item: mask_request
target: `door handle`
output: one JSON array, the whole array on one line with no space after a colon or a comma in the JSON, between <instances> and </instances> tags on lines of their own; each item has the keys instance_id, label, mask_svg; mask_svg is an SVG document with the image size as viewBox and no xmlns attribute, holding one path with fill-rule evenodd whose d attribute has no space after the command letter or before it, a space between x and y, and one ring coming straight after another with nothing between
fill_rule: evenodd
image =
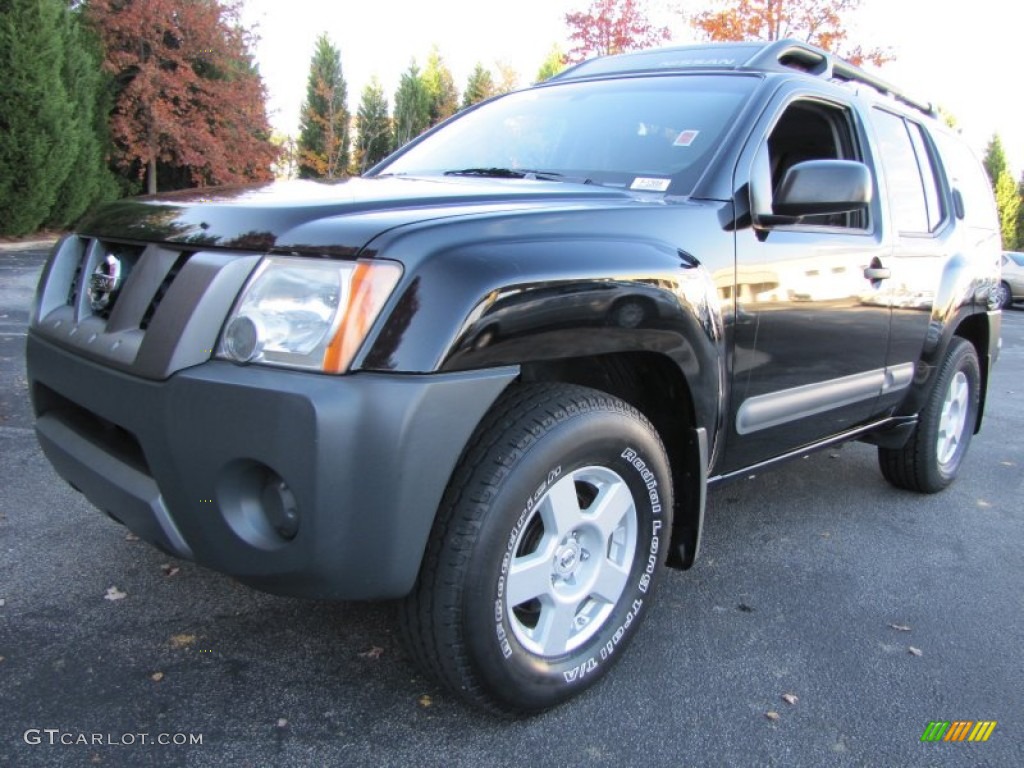
<instances>
[{"instance_id":1,"label":"door handle","mask_svg":"<svg viewBox=\"0 0 1024 768\"><path fill-rule=\"evenodd\" d=\"M873 282L891 278L891 270L880 266L880 265L872 264L872 265L864 269L864 277Z\"/></svg>"}]
</instances>

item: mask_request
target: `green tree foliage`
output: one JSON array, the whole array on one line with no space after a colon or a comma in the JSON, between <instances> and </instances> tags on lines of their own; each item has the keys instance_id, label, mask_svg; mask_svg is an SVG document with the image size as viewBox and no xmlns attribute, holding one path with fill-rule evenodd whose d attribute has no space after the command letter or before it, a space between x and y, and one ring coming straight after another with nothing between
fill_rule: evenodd
<instances>
[{"instance_id":1,"label":"green tree foliage","mask_svg":"<svg viewBox=\"0 0 1024 768\"><path fill-rule=\"evenodd\" d=\"M1007 250L1017 250L1018 242L1017 237L1018 219L1021 207L1021 199L1017 186L1008 170L1004 169L998 176L995 187L996 204L999 215L1003 247Z\"/></svg>"},{"instance_id":2,"label":"green tree foliage","mask_svg":"<svg viewBox=\"0 0 1024 768\"><path fill-rule=\"evenodd\" d=\"M1024 174L1022 174L1021 179L1018 184L1017 188L1017 192L1020 203L1018 211L1016 230L1016 242L1013 250L1020 251L1024 250Z\"/></svg>"},{"instance_id":3,"label":"green tree foliage","mask_svg":"<svg viewBox=\"0 0 1024 768\"><path fill-rule=\"evenodd\" d=\"M357 142L355 161L360 174L364 172L390 153L392 146L392 128L389 116L389 105L382 86L375 76L363 91L356 118Z\"/></svg>"},{"instance_id":4,"label":"green tree foliage","mask_svg":"<svg viewBox=\"0 0 1024 768\"><path fill-rule=\"evenodd\" d=\"M311 60L306 99L302 107L298 145L299 159L298 166L300 178L336 178L347 175L349 167L349 113L347 107L347 87L342 71L340 52L332 43L325 32L318 38L315 51Z\"/></svg>"},{"instance_id":5,"label":"green tree foliage","mask_svg":"<svg viewBox=\"0 0 1024 768\"><path fill-rule=\"evenodd\" d=\"M559 46L555 43L552 47L537 73L535 82L542 82L552 77L562 71L566 65L566 56Z\"/></svg>"},{"instance_id":6,"label":"green tree foliage","mask_svg":"<svg viewBox=\"0 0 1024 768\"><path fill-rule=\"evenodd\" d=\"M430 121L431 126L442 121L456 112L459 107L459 95L452 75L435 46L432 50L425 69L422 75L423 83L428 97Z\"/></svg>"},{"instance_id":7,"label":"green tree foliage","mask_svg":"<svg viewBox=\"0 0 1024 768\"><path fill-rule=\"evenodd\" d=\"M59 229L69 226L94 203L116 197L118 193L118 186L106 163L110 142L107 120L112 104L109 79L101 71L103 57L98 38L85 23L81 10L73 10L70 15L65 34L63 76L73 113L67 130L70 135L77 138L74 155L68 167L68 177L58 192L56 200L46 220L48 226Z\"/></svg>"},{"instance_id":8,"label":"green tree foliage","mask_svg":"<svg viewBox=\"0 0 1024 768\"><path fill-rule=\"evenodd\" d=\"M983 164L988 175L994 191L1003 172L1008 170L1008 165L1005 153L999 133L993 135L987 146L983 160Z\"/></svg>"},{"instance_id":9,"label":"green tree foliage","mask_svg":"<svg viewBox=\"0 0 1024 768\"><path fill-rule=\"evenodd\" d=\"M481 64L477 63L468 79L463 98L462 107L465 108L485 100L496 94L496 89L491 72Z\"/></svg>"},{"instance_id":10,"label":"green tree foliage","mask_svg":"<svg viewBox=\"0 0 1024 768\"><path fill-rule=\"evenodd\" d=\"M430 98L415 60L413 60L407 70L402 74L399 86L395 96L394 121L394 130L395 146L400 147L415 138L430 126Z\"/></svg>"},{"instance_id":11,"label":"green tree foliage","mask_svg":"<svg viewBox=\"0 0 1024 768\"><path fill-rule=\"evenodd\" d=\"M98 66L83 45L78 18L62 0L4 0L0 17L0 234L18 235L33 231L48 220L60 226L78 215L99 196L107 178L95 161L100 151L94 116L99 84L85 72Z\"/></svg>"},{"instance_id":12,"label":"green tree foliage","mask_svg":"<svg viewBox=\"0 0 1024 768\"><path fill-rule=\"evenodd\" d=\"M503 60L496 62L496 66L498 74L498 79L495 85L495 90L496 94L503 94L508 93L519 87L519 77L518 73L509 62Z\"/></svg>"}]
</instances>

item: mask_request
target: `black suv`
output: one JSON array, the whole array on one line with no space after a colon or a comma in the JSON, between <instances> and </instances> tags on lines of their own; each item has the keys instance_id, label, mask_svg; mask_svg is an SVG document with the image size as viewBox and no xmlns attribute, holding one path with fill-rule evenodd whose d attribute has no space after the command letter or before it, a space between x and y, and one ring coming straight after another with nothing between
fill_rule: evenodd
<instances>
[{"instance_id":1,"label":"black suv","mask_svg":"<svg viewBox=\"0 0 1024 768\"><path fill-rule=\"evenodd\" d=\"M361 178L338 183L297 182L141 198L105 205L58 245L43 272L26 352L39 441L58 472L99 508L157 546L274 593L336 599L400 599L403 632L416 661L464 698L490 709L529 713L563 701L597 680L617 658L647 612L661 565L687 568L698 554L706 490L755 468L853 438L877 444L882 472L895 486L937 492L953 480L982 418L988 377L998 351L999 232L990 188L978 161L928 106L819 49L784 41L655 50L588 61L532 88L470 108L403 148Z\"/></svg>"}]
</instances>

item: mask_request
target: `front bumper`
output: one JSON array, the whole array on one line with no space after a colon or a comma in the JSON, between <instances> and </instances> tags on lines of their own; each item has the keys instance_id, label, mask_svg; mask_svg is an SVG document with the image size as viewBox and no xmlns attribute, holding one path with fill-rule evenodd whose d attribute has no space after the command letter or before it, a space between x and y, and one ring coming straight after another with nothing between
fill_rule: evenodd
<instances>
[{"instance_id":1,"label":"front bumper","mask_svg":"<svg viewBox=\"0 0 1024 768\"><path fill-rule=\"evenodd\" d=\"M462 451L483 415L518 372L515 368L440 375L355 374L339 377L213 362L187 368L162 381L146 380L88 361L30 332L27 345L28 370L40 444L59 474L96 505L144 539L176 555L233 576L254 587L273 593L335 599L376 599L400 597L412 589L440 499ZM297 512L297 528L286 538L274 526L284 498Z\"/></svg>"}]
</instances>

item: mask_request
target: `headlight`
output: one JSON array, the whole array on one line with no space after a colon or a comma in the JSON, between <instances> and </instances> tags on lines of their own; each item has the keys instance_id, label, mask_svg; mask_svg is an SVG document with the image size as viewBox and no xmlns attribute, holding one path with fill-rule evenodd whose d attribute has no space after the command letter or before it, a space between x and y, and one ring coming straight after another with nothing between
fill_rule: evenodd
<instances>
[{"instance_id":1,"label":"headlight","mask_svg":"<svg viewBox=\"0 0 1024 768\"><path fill-rule=\"evenodd\" d=\"M401 266L392 262L347 262L295 257L273 256L264 258L243 289L225 325L217 353L218 357L239 362L249 362L338 373L346 370L402 273Z\"/></svg>"}]
</instances>

